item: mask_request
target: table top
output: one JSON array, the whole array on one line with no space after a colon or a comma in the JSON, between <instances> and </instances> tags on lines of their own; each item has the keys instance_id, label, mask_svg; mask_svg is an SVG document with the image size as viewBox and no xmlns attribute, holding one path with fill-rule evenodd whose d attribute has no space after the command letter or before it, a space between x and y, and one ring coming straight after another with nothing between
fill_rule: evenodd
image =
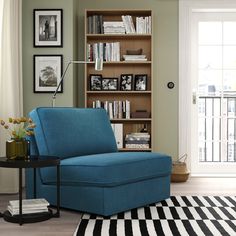
<instances>
[{"instance_id":1,"label":"table top","mask_svg":"<svg viewBox=\"0 0 236 236\"><path fill-rule=\"evenodd\" d=\"M11 168L37 168L44 167L55 166L60 164L60 159L59 157L51 156L43 156L37 155L39 156L34 156L30 155L27 159L17 160L19 159L15 160L8 159L5 157L0 157L0 167Z\"/></svg>"}]
</instances>

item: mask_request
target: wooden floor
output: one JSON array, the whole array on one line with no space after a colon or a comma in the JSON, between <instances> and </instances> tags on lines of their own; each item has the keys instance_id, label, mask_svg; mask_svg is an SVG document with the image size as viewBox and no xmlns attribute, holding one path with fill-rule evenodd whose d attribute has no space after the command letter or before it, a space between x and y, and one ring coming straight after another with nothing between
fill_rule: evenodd
<instances>
[{"instance_id":1,"label":"wooden floor","mask_svg":"<svg viewBox=\"0 0 236 236\"><path fill-rule=\"evenodd\" d=\"M0 217L0 235L3 236L68 236L72 236L75 230L81 216L79 212L70 211L66 210L61 210L61 218L54 218L44 222L29 224L25 224L22 226L15 224L6 222ZM232 195L236 196L236 178L191 178L185 183L171 183L171 195ZM17 195L0 195L0 211L2 212L5 210L9 200L17 199Z\"/></svg>"}]
</instances>

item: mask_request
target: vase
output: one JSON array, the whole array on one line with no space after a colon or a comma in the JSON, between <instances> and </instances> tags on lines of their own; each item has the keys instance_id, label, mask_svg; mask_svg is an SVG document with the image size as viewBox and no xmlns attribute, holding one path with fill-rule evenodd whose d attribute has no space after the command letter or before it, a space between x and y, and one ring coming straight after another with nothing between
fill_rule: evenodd
<instances>
[{"instance_id":1,"label":"vase","mask_svg":"<svg viewBox=\"0 0 236 236\"><path fill-rule=\"evenodd\" d=\"M29 141L23 138L21 139L12 139L7 141L6 144L6 157L9 159L27 159L29 154Z\"/></svg>"}]
</instances>

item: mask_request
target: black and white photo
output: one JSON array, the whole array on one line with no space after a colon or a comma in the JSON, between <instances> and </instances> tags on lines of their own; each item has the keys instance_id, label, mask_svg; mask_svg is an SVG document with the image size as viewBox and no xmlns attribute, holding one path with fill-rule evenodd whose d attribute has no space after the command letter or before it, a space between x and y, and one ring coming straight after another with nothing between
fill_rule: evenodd
<instances>
[{"instance_id":1,"label":"black and white photo","mask_svg":"<svg viewBox=\"0 0 236 236\"><path fill-rule=\"evenodd\" d=\"M125 91L131 91L133 86L133 75L131 74L121 74L120 79L120 90Z\"/></svg>"},{"instance_id":2,"label":"black and white photo","mask_svg":"<svg viewBox=\"0 0 236 236\"><path fill-rule=\"evenodd\" d=\"M34 46L37 47L62 47L63 41L62 43L63 35L63 14L62 9L35 9L34 12Z\"/></svg>"},{"instance_id":3,"label":"black and white photo","mask_svg":"<svg viewBox=\"0 0 236 236\"><path fill-rule=\"evenodd\" d=\"M135 75L135 79L134 90L139 91L147 90L147 75L145 74L141 74L139 75Z\"/></svg>"},{"instance_id":4,"label":"black and white photo","mask_svg":"<svg viewBox=\"0 0 236 236\"><path fill-rule=\"evenodd\" d=\"M62 73L62 55L34 55L34 92L37 93L53 93L56 89L59 83ZM62 93L63 91L63 85L61 84L59 88L58 93Z\"/></svg>"},{"instance_id":5,"label":"black and white photo","mask_svg":"<svg viewBox=\"0 0 236 236\"><path fill-rule=\"evenodd\" d=\"M102 75L96 74L91 74L90 77L90 90L101 90L102 88Z\"/></svg>"},{"instance_id":6,"label":"black and white photo","mask_svg":"<svg viewBox=\"0 0 236 236\"><path fill-rule=\"evenodd\" d=\"M118 78L103 78L102 81L102 90L118 90Z\"/></svg>"}]
</instances>

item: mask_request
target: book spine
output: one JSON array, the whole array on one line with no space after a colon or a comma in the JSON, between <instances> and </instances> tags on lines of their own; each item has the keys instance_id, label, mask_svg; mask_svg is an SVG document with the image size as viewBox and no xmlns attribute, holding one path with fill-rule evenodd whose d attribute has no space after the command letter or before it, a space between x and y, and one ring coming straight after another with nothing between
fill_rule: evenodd
<instances>
[{"instance_id":1,"label":"book spine","mask_svg":"<svg viewBox=\"0 0 236 236\"><path fill-rule=\"evenodd\" d=\"M133 21L132 16L128 15L129 24L130 24L131 33L135 33L135 29Z\"/></svg>"},{"instance_id":2,"label":"book spine","mask_svg":"<svg viewBox=\"0 0 236 236\"><path fill-rule=\"evenodd\" d=\"M125 107L126 105L126 119L130 119L130 101L126 100Z\"/></svg>"}]
</instances>

